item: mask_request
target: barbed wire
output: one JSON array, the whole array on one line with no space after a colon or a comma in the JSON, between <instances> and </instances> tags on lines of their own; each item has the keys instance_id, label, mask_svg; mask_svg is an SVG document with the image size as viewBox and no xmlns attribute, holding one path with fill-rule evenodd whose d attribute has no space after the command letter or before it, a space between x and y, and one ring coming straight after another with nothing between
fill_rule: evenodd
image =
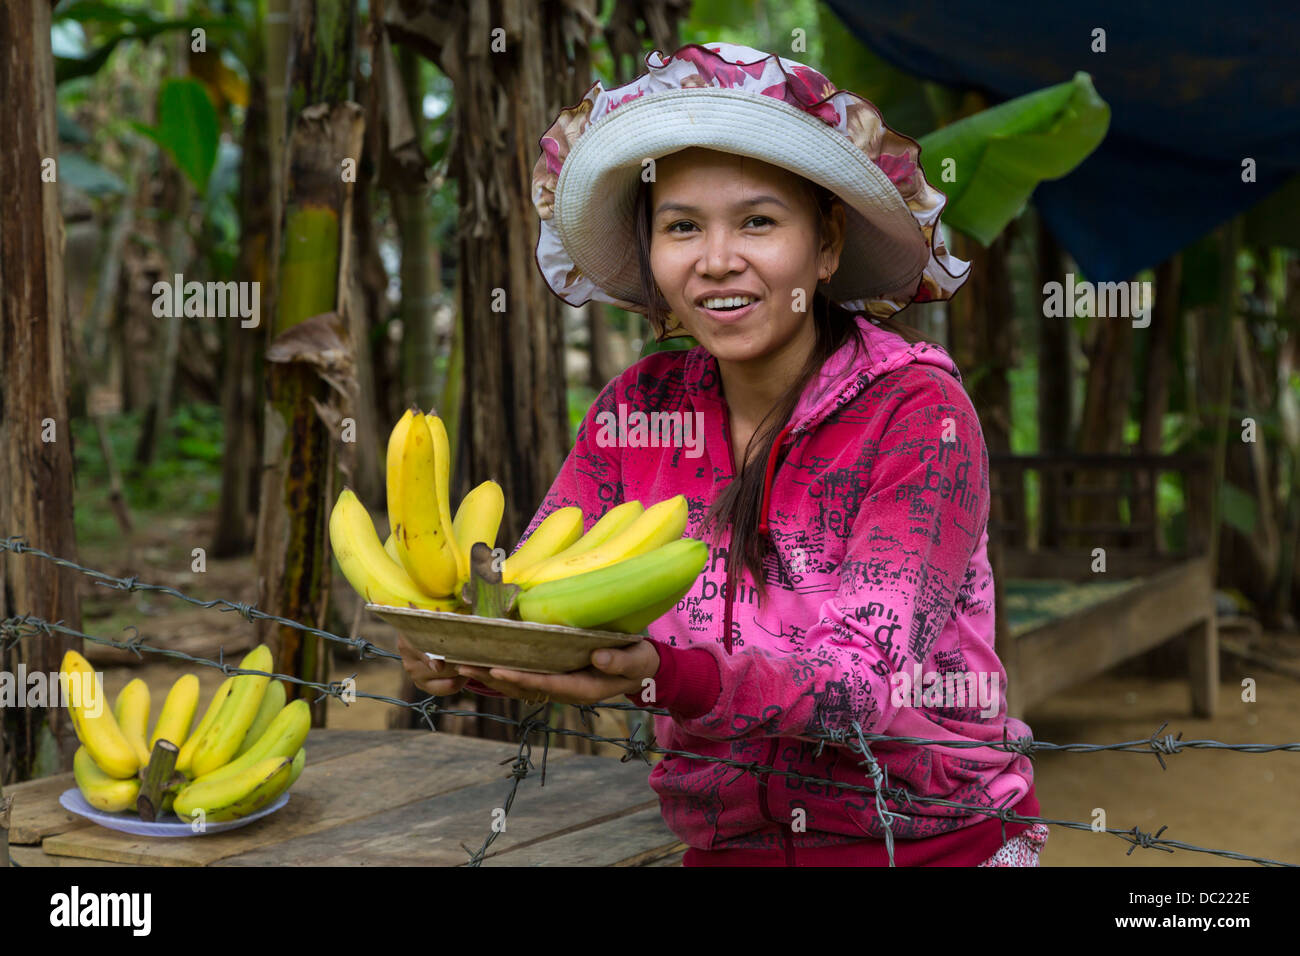
<instances>
[{"instance_id":1,"label":"barbed wire","mask_svg":"<svg viewBox=\"0 0 1300 956\"><path fill-rule=\"evenodd\" d=\"M828 742L863 758L859 762L870 785L810 776L752 761L742 761L659 746L632 738L620 738L564 727L554 727L537 716L555 705L547 704L519 719L503 715L441 707L438 696L414 701L360 691L355 686L355 673L345 680L323 683L274 672L269 677L318 691L315 701L336 696L346 705L361 697L412 710L435 732L437 716L484 718L519 728L519 752L501 763L511 763L510 786L502 811L503 819L509 815L520 783L534 770L531 736L544 733L540 784L544 786L551 735L570 736L625 749L622 762L638 758L650 765L649 753L678 757L736 768L740 773L775 776L872 796L882 827L890 867L895 865L893 822L910 819L904 810L917 811L919 804L999 817L1005 844L1007 823L1038 824L1113 834L1131 844L1127 855L1138 847L1172 852L1179 849L1272 866L1297 866L1290 863L1161 838L1167 825L1150 835L1136 826L1125 830L1081 822L1021 815L1005 806L983 806L916 794L888 783L888 768L881 768L870 748L871 743L952 748L986 748L1020 753L1032 759L1035 751L1083 753L1110 751L1151 753L1165 770L1164 757L1189 749L1213 749L1252 753L1300 750L1300 742L1284 744L1231 744L1210 740L1182 740L1182 733L1160 736L1168 721L1146 739L1104 744L1059 744L1023 737L991 742L939 740L865 732L855 720L848 729L821 727L821 733L796 735L818 744L817 755ZM95 578L98 584L120 590L150 590L166 593L200 608L237 611L247 620L266 619L354 648L362 659L401 659L366 640L348 638L264 612L243 602L196 600L171 587L118 578L22 544L19 537L0 539L0 551L33 554ZM177 650L144 643L135 625L126 625L136 635L125 642L94 635L31 615L19 615L0 620L0 652L15 645L25 637L60 634L129 651L141 660L146 652L220 670L227 675L268 672L241 669L226 662L223 648L216 661ZM625 710L671 717L668 710L620 702L574 705L587 724L599 709ZM460 844L469 856L467 865L479 867L500 831L494 825L477 852Z\"/></svg>"}]
</instances>

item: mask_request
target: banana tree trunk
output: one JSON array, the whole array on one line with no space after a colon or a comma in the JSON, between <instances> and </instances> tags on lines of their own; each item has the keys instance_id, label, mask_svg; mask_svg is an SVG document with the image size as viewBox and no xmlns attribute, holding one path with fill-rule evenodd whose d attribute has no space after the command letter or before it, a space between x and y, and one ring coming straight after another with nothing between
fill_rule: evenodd
<instances>
[{"instance_id":1,"label":"banana tree trunk","mask_svg":"<svg viewBox=\"0 0 1300 956\"><path fill-rule=\"evenodd\" d=\"M0 5L0 72L5 84L0 100L0 125L6 140L0 156L0 274L0 539L20 535L28 545L76 562L72 434L67 404L68 328L58 182L45 180L48 159L58 155L55 115L55 90L49 0L14 0ZM6 783L69 770L77 742L64 708L35 706L0 708L0 737ZM78 574L35 557L0 551L0 619L28 614L80 630L81 613L77 592ZM80 646L80 641L54 632L16 639L0 632L0 670L55 673L66 650Z\"/></svg>"},{"instance_id":2,"label":"banana tree trunk","mask_svg":"<svg viewBox=\"0 0 1300 956\"><path fill-rule=\"evenodd\" d=\"M349 446L341 432L356 402L353 351L345 315L352 180L344 171L359 162L364 121L362 108L349 101L355 4L298 0L294 5L290 103L303 105L291 122L278 269L278 289L266 358L268 379L262 490L258 530L259 606L269 612L321 628L326 622L331 572L327 525L333 499L336 443L343 452L339 466L350 472ZM272 646L278 670L318 683L328 680L328 659L318 639L297 629L261 621L258 636ZM326 699L312 702L313 726L324 725ZM290 684L290 696L316 697Z\"/></svg>"},{"instance_id":3,"label":"banana tree trunk","mask_svg":"<svg viewBox=\"0 0 1300 956\"><path fill-rule=\"evenodd\" d=\"M414 189L393 189L391 194L401 242L401 263L400 270L402 294L400 311L402 326L402 406L406 407L413 403L426 410L436 407L436 352L435 305L437 300L438 282L432 266L431 219L427 184L416 184ZM397 58L401 87L416 143L421 141L422 118L418 55L409 48L400 48Z\"/></svg>"},{"instance_id":4,"label":"banana tree trunk","mask_svg":"<svg viewBox=\"0 0 1300 956\"><path fill-rule=\"evenodd\" d=\"M219 508L212 551L217 558L247 553L255 543L249 518L257 506L252 494L260 461L257 441L260 388L255 366L259 351L256 346L266 336L265 328L243 328L239 322L224 325L226 350L222 394L225 443ZM271 206L267 202L272 186L266 82L263 77L264 47L260 40L262 24L260 18L250 33L251 56L249 94L242 148L239 201L241 232L238 280L256 283L263 294L269 287L267 266L272 226Z\"/></svg>"}]
</instances>

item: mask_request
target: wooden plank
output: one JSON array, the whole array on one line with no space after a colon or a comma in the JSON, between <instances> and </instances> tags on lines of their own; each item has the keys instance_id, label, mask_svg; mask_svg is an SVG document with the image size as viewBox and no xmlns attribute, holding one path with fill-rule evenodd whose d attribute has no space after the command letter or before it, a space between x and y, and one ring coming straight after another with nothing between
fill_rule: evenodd
<instances>
[{"instance_id":1,"label":"wooden plank","mask_svg":"<svg viewBox=\"0 0 1300 956\"><path fill-rule=\"evenodd\" d=\"M672 853L681 842L664 825L659 808L655 806L489 859L484 866L614 866L641 865L641 861Z\"/></svg>"},{"instance_id":2,"label":"wooden plank","mask_svg":"<svg viewBox=\"0 0 1300 956\"><path fill-rule=\"evenodd\" d=\"M16 866L24 868L67 867L123 867L129 864L87 860L65 857L49 856L38 846L10 846L10 856Z\"/></svg>"},{"instance_id":3,"label":"wooden plank","mask_svg":"<svg viewBox=\"0 0 1300 956\"><path fill-rule=\"evenodd\" d=\"M1016 637L1021 707L1028 708L1053 693L1098 674L1177 635L1214 614L1207 559L1200 557L1180 564L1150 578L1140 586L1066 618L1036 627Z\"/></svg>"},{"instance_id":4,"label":"wooden plank","mask_svg":"<svg viewBox=\"0 0 1300 956\"><path fill-rule=\"evenodd\" d=\"M45 836L92 825L83 818L64 810L58 803L58 796L75 784L72 773L62 773L5 787L6 793L14 797L11 815L9 838L11 845L37 845Z\"/></svg>"},{"instance_id":5,"label":"wooden plank","mask_svg":"<svg viewBox=\"0 0 1300 956\"><path fill-rule=\"evenodd\" d=\"M330 829L374 813L376 808L399 806L429 796L500 778L499 760L512 758L518 752L518 745L423 731L372 731L375 741L392 740L401 733L404 738L323 762L310 761L293 790L288 804L275 814L236 830L193 838L147 839L94 826L45 839L43 846L46 853L137 864L169 866L206 865L226 857L278 843L301 834Z\"/></svg>"},{"instance_id":6,"label":"wooden plank","mask_svg":"<svg viewBox=\"0 0 1300 956\"><path fill-rule=\"evenodd\" d=\"M16 844L39 844L45 837L97 826L84 818L68 812L59 804L58 799L63 792L76 785L72 773L63 773L7 787L6 792L16 795L11 822L10 842ZM309 761L315 764L374 746L377 740L376 731L340 731L318 728L308 734ZM410 735L428 732L419 730L388 731L388 733Z\"/></svg>"},{"instance_id":7,"label":"wooden plank","mask_svg":"<svg viewBox=\"0 0 1300 956\"><path fill-rule=\"evenodd\" d=\"M998 452L989 454L990 468L1000 470L1007 468L1026 468L1037 469L1045 467L1076 471L1093 469L1125 471L1140 469L1166 471L1182 471L1210 467L1210 458L1202 454L1106 453L1083 453L1063 452L1026 455Z\"/></svg>"},{"instance_id":8,"label":"wooden plank","mask_svg":"<svg viewBox=\"0 0 1300 956\"><path fill-rule=\"evenodd\" d=\"M312 865L317 866L461 866L484 845L509 793L511 784L502 767L502 778L396 807L329 830L309 834L220 861L221 866ZM503 829L489 847L484 861L502 858L507 864L516 850L545 843L557 837L649 807L657 811L658 801L647 782L649 768L636 762L625 763L605 757L579 755L550 749L545 787L540 785L540 755L534 750L535 769L521 782ZM559 752L566 756L557 763Z\"/></svg>"},{"instance_id":9,"label":"wooden plank","mask_svg":"<svg viewBox=\"0 0 1300 956\"><path fill-rule=\"evenodd\" d=\"M1189 687L1193 714L1198 717L1208 718L1214 716L1216 712L1219 680L1219 649L1216 616L1212 613L1203 620L1195 624L1189 632L1188 652L1189 656Z\"/></svg>"},{"instance_id":10,"label":"wooden plank","mask_svg":"<svg viewBox=\"0 0 1300 956\"><path fill-rule=\"evenodd\" d=\"M682 867L685 851L685 845L681 844L682 849L677 850L666 856L661 857L642 865L649 866L657 866Z\"/></svg>"},{"instance_id":11,"label":"wooden plank","mask_svg":"<svg viewBox=\"0 0 1300 956\"><path fill-rule=\"evenodd\" d=\"M1003 573L1014 579L1053 579L1079 581L1094 578L1092 567L1094 558L1090 550L1067 549L1035 550L1005 544L1003 558ZM1148 548L1134 549L1105 545L1107 575L1113 577L1145 577L1159 573L1176 564L1192 559L1193 555L1182 556L1156 553Z\"/></svg>"}]
</instances>

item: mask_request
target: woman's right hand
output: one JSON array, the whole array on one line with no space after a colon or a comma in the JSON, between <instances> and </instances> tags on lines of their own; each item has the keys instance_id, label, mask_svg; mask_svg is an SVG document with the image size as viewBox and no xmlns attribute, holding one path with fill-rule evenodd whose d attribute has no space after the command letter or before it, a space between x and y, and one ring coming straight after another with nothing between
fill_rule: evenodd
<instances>
[{"instance_id":1,"label":"woman's right hand","mask_svg":"<svg viewBox=\"0 0 1300 956\"><path fill-rule=\"evenodd\" d=\"M416 686L434 696L450 696L461 692L469 678L459 675L456 666L443 661L432 659L412 647L399 635L398 646L404 668Z\"/></svg>"}]
</instances>

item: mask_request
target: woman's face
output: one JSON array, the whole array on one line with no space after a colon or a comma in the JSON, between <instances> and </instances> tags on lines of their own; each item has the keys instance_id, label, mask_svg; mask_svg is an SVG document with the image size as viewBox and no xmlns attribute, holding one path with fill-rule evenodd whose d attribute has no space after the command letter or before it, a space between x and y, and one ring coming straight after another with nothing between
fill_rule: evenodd
<instances>
[{"instance_id":1,"label":"woman's face","mask_svg":"<svg viewBox=\"0 0 1300 956\"><path fill-rule=\"evenodd\" d=\"M806 183L791 172L747 157L691 147L657 160L651 195L651 267L657 285L685 329L718 360L739 363L767 358L805 341L810 349L814 328L809 316L819 276L834 273L842 244L843 210L837 206L827 226L827 242L819 247L815 206ZM705 301L719 294L750 296L753 302L732 312L706 308Z\"/></svg>"}]
</instances>

